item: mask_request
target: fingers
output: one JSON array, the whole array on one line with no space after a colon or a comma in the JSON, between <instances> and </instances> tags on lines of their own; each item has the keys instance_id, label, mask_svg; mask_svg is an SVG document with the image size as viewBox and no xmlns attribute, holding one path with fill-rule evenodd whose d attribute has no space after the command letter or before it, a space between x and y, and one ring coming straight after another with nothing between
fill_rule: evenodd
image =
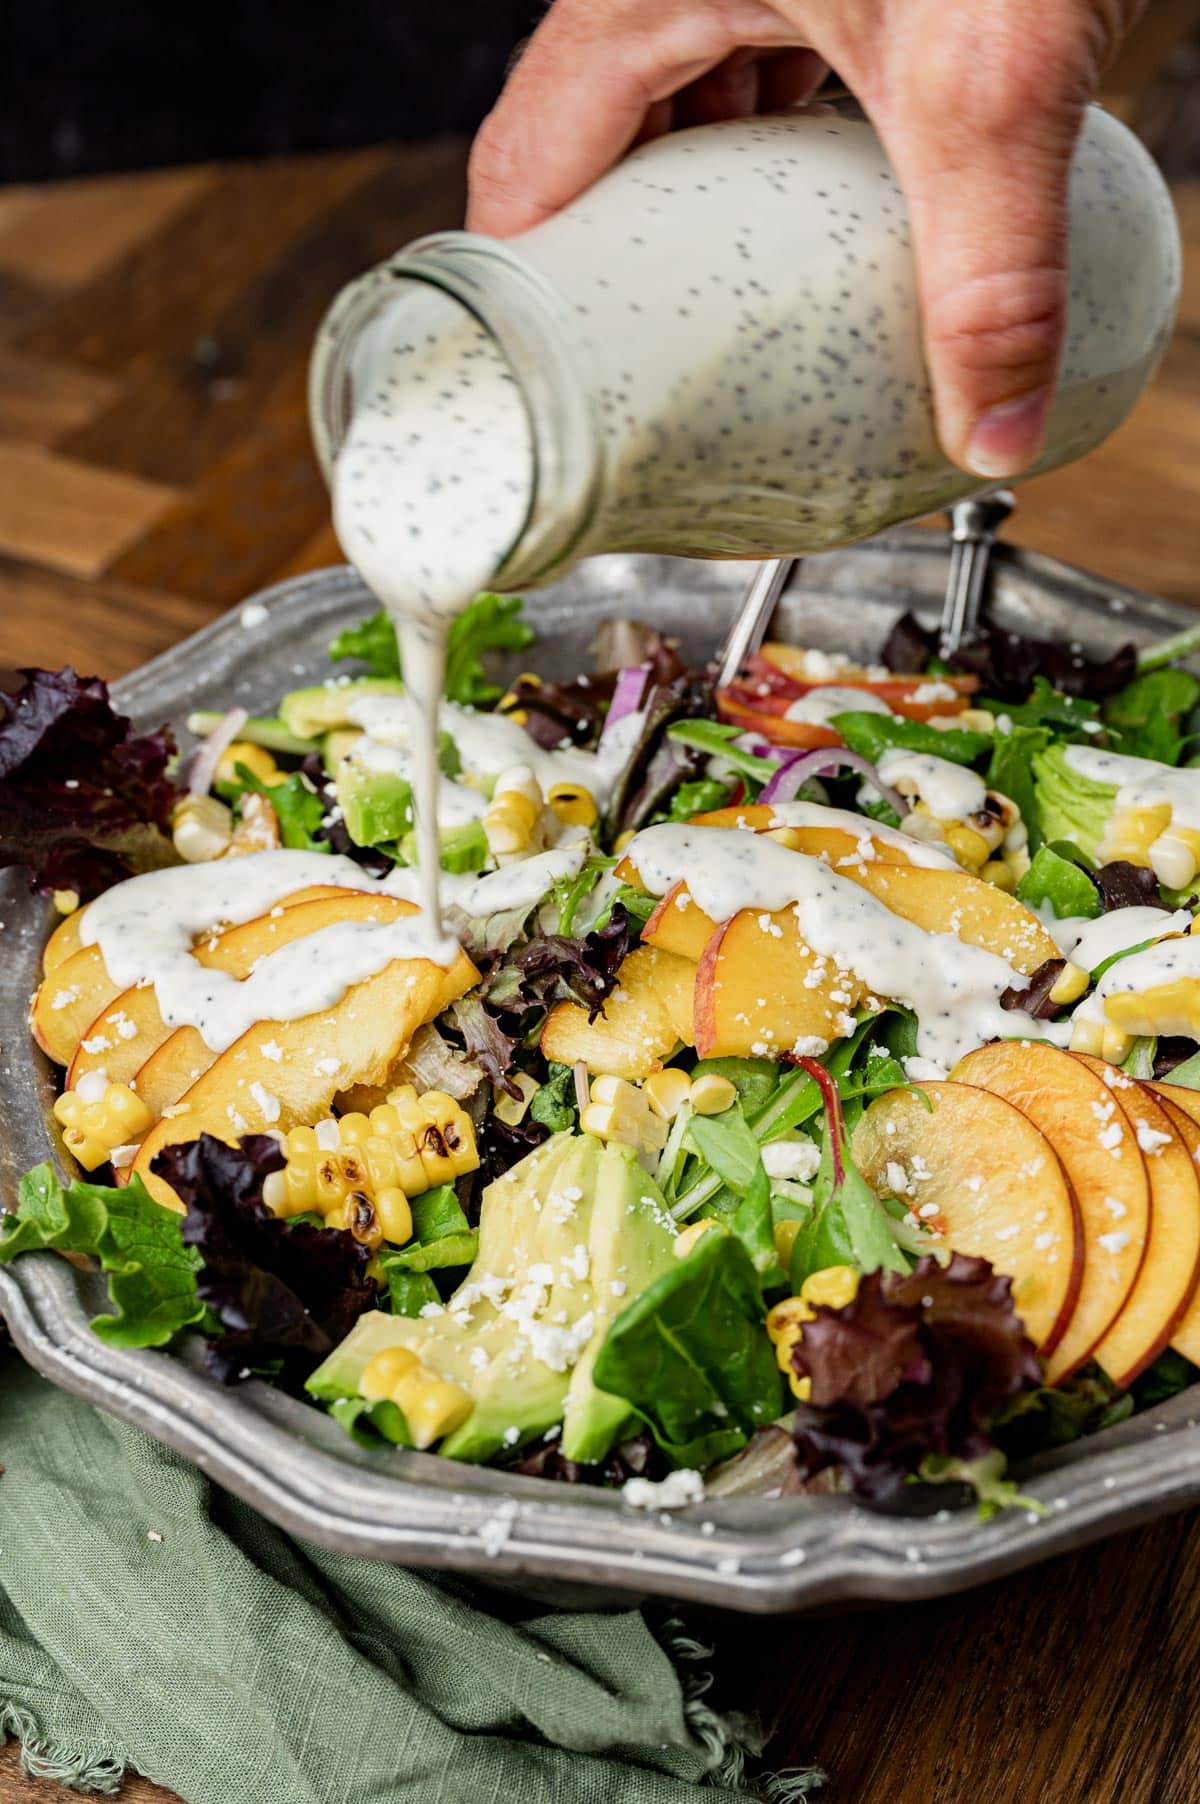
<instances>
[{"instance_id":1,"label":"fingers","mask_svg":"<svg viewBox=\"0 0 1200 1804\"><path fill-rule=\"evenodd\" d=\"M664 130L667 114L663 104L720 66L737 50L788 46L798 33L764 0L742 0L736 8L710 0L556 0L515 68L498 103L481 128L472 151L467 226L476 231L507 237L535 225L571 200L619 160L633 142ZM718 79L730 92L759 78L751 65L737 61ZM709 107L719 109L719 96L710 96Z\"/></svg>"},{"instance_id":2,"label":"fingers","mask_svg":"<svg viewBox=\"0 0 1200 1804\"><path fill-rule=\"evenodd\" d=\"M973 60L956 57L952 74L924 48L919 85L902 91L919 97L919 106L895 104L896 85L872 110L906 195L914 238L926 355L933 383L939 437L950 458L976 474L997 478L1014 476L1034 463L1043 441L1061 347L1067 298L1067 207L1070 164L1087 97L1088 77L1084 60L1058 45L1052 61L1043 47L1021 44L996 57L981 43Z\"/></svg>"}]
</instances>

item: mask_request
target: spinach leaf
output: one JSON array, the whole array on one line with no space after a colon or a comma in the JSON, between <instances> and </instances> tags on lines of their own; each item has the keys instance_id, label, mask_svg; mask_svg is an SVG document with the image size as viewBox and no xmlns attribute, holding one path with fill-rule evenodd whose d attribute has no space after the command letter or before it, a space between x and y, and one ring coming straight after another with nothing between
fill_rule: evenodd
<instances>
[{"instance_id":1,"label":"spinach leaf","mask_svg":"<svg viewBox=\"0 0 1200 1804\"><path fill-rule=\"evenodd\" d=\"M779 768L778 760L767 757L759 757L749 751L734 746L731 742L744 735L745 727L703 719L690 719L675 723L667 728L667 737L685 746L719 759L755 785L755 794Z\"/></svg>"},{"instance_id":2,"label":"spinach leaf","mask_svg":"<svg viewBox=\"0 0 1200 1804\"><path fill-rule=\"evenodd\" d=\"M183 1244L180 1231L181 1216L156 1204L137 1177L123 1187L102 1186L77 1179L64 1185L48 1162L28 1173L19 1186L17 1214L0 1220L0 1264L23 1252L43 1247L95 1256L106 1276L115 1313L94 1318L92 1330L111 1345L133 1347L162 1346L182 1327L199 1321L205 1312L195 1289L199 1256Z\"/></svg>"},{"instance_id":3,"label":"spinach leaf","mask_svg":"<svg viewBox=\"0 0 1200 1804\"><path fill-rule=\"evenodd\" d=\"M1192 1089L1200 1090L1200 1049L1197 1052L1170 1071L1168 1081L1172 1084Z\"/></svg>"},{"instance_id":4,"label":"spinach leaf","mask_svg":"<svg viewBox=\"0 0 1200 1804\"><path fill-rule=\"evenodd\" d=\"M692 1071L693 1080L710 1073L726 1078L734 1087L743 1110L751 1117L765 1104L777 1087L779 1068L772 1059L728 1056L704 1059L697 1062Z\"/></svg>"},{"instance_id":5,"label":"spinach leaf","mask_svg":"<svg viewBox=\"0 0 1200 1804\"><path fill-rule=\"evenodd\" d=\"M443 1184L412 1198L410 1202L414 1239L423 1244L428 1244L450 1235L467 1232L469 1228L468 1220L459 1203L455 1187L451 1184Z\"/></svg>"},{"instance_id":6,"label":"spinach leaf","mask_svg":"<svg viewBox=\"0 0 1200 1804\"><path fill-rule=\"evenodd\" d=\"M681 1464L702 1465L734 1452L751 1433L779 1416L782 1405L782 1381L765 1328L759 1279L741 1240L731 1235L712 1232L703 1236L687 1257L643 1291L613 1322L597 1356L594 1373L598 1387L626 1400L649 1425L659 1443Z\"/></svg>"},{"instance_id":7,"label":"spinach leaf","mask_svg":"<svg viewBox=\"0 0 1200 1804\"><path fill-rule=\"evenodd\" d=\"M1096 918L1103 911L1097 887L1085 871L1045 844L1037 851L1028 870L1017 885L1016 895L1019 900L1036 909L1049 902L1057 918L1074 917Z\"/></svg>"},{"instance_id":8,"label":"spinach leaf","mask_svg":"<svg viewBox=\"0 0 1200 1804\"><path fill-rule=\"evenodd\" d=\"M360 1397L337 1398L327 1404L328 1412L358 1445L372 1449L388 1444L409 1447L413 1444L403 1412L392 1400L370 1400Z\"/></svg>"},{"instance_id":9,"label":"spinach leaf","mask_svg":"<svg viewBox=\"0 0 1200 1804\"><path fill-rule=\"evenodd\" d=\"M573 1068L567 1065L552 1064L548 1067L551 1075L532 1097L529 1107L529 1116L552 1133L575 1128L577 1113Z\"/></svg>"},{"instance_id":10,"label":"spinach leaf","mask_svg":"<svg viewBox=\"0 0 1200 1804\"><path fill-rule=\"evenodd\" d=\"M842 737L851 750L875 763L889 749L898 748L932 754L962 765L971 765L991 751L993 742L990 736L960 728L940 729L901 717L874 713L850 711L832 717L830 724Z\"/></svg>"},{"instance_id":11,"label":"spinach leaf","mask_svg":"<svg viewBox=\"0 0 1200 1804\"><path fill-rule=\"evenodd\" d=\"M1006 716L1014 726L1048 729L1056 739L1088 742L1094 738L1100 711L1097 703L1061 692L1043 676L1035 675L1031 694L1025 702L983 701L977 705Z\"/></svg>"},{"instance_id":12,"label":"spinach leaf","mask_svg":"<svg viewBox=\"0 0 1200 1804\"><path fill-rule=\"evenodd\" d=\"M1034 855L1041 843L1037 794L1032 769L1032 758L1047 748L1052 737L1047 728L1014 726L1006 733L997 733L985 779L988 787L1009 798L1018 807L1029 836L1029 853Z\"/></svg>"}]
</instances>

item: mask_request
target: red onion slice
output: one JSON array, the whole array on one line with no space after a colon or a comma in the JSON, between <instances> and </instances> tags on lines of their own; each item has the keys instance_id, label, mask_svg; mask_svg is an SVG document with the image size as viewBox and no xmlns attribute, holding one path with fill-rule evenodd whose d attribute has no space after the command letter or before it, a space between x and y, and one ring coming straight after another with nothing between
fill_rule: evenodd
<instances>
[{"instance_id":1,"label":"red onion slice","mask_svg":"<svg viewBox=\"0 0 1200 1804\"><path fill-rule=\"evenodd\" d=\"M809 751L785 752L780 754L779 767L762 790L759 800L764 803L791 801L809 778L836 774L841 768L859 772L895 810L902 819L909 810L900 794L884 782L873 764L863 756L841 747L827 747Z\"/></svg>"},{"instance_id":2,"label":"red onion slice","mask_svg":"<svg viewBox=\"0 0 1200 1804\"><path fill-rule=\"evenodd\" d=\"M613 696L600 738L601 747L617 723L641 707L652 666L647 663L622 668L617 675Z\"/></svg>"},{"instance_id":3,"label":"red onion slice","mask_svg":"<svg viewBox=\"0 0 1200 1804\"><path fill-rule=\"evenodd\" d=\"M221 756L230 744L234 741L249 717L245 708L235 707L222 716L213 731L195 751L189 761L187 783L189 793L195 795L206 794L211 788Z\"/></svg>"}]
</instances>

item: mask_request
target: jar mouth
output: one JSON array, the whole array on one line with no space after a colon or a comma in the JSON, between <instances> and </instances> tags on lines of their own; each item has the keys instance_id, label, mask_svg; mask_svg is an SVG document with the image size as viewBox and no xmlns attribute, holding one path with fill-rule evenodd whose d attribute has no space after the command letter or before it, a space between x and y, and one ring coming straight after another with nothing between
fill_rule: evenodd
<instances>
[{"instance_id":1,"label":"jar mouth","mask_svg":"<svg viewBox=\"0 0 1200 1804\"><path fill-rule=\"evenodd\" d=\"M526 414L533 448L529 506L524 521L492 579L503 591L546 583L572 562L595 516L603 483L603 440L588 389L571 351L574 337L570 314L556 289L499 241L462 231L426 235L348 286L335 299L319 329L309 369L310 416L316 454L326 482L331 485L335 458L350 426L352 410L351 363L361 332L395 294L397 283L412 282L435 288L459 303L493 339L511 370Z\"/></svg>"}]
</instances>

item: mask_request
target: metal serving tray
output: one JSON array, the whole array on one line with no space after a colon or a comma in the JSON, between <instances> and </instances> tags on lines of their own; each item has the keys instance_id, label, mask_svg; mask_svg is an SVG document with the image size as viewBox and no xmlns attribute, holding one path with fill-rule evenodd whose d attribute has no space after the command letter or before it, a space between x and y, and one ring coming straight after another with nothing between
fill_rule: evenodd
<instances>
[{"instance_id":1,"label":"metal serving tray","mask_svg":"<svg viewBox=\"0 0 1200 1804\"><path fill-rule=\"evenodd\" d=\"M525 1479L400 1450L371 1454L356 1447L328 1417L257 1382L225 1390L206 1377L188 1347L178 1354L111 1349L90 1333L87 1320L102 1305L96 1279L53 1254L37 1254L0 1271L0 1306L22 1354L47 1378L159 1438L293 1533L333 1548L395 1562L463 1571L567 1600L652 1594L767 1614L862 1599L900 1600L962 1589L1200 1500L1200 1398L1184 1394L1134 1420L1034 1464L1024 1488L1047 1507L1040 1519L1018 1510L983 1525L971 1509L945 1510L919 1493L909 1514L882 1514L843 1497L716 1500L668 1515L631 1512L618 1494ZM281 584L259 598L266 610L235 611L115 686L116 701L144 727L237 702L268 712L282 690L326 676L325 646L335 630L371 605L353 573L337 568ZM588 644L599 621L621 613L651 618L701 658L719 642L746 578L747 566L617 555L594 560L528 603L539 632L538 669L566 675L586 666ZM945 587L948 543L931 532L911 529L807 561L779 606L775 636L870 657L903 607L933 622ZM0 880L3 974L0 984L0 1195L11 1201L21 1172L51 1154L66 1160L52 1119L53 1073L26 1034L25 1010L49 924L47 908L12 875ZM1094 654L1175 630L1194 617L1178 606L1121 588L1043 557L1006 548L994 560L991 613L1007 625L1082 641Z\"/></svg>"}]
</instances>

